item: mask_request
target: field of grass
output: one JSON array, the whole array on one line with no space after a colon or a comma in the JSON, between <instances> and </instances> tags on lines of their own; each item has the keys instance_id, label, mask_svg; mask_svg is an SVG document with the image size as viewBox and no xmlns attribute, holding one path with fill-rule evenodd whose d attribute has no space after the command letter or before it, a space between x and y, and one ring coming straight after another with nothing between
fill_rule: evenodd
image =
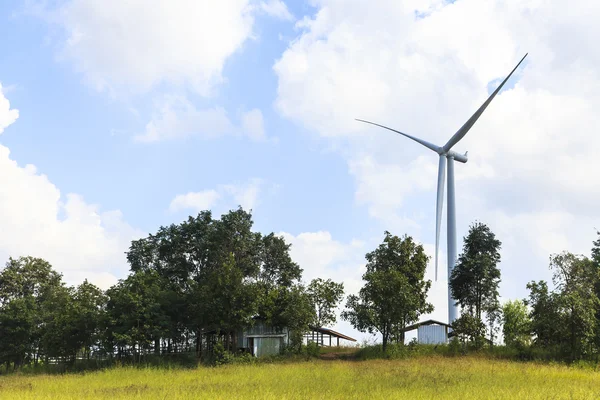
<instances>
[{"instance_id":1,"label":"field of grass","mask_svg":"<svg viewBox=\"0 0 600 400\"><path fill-rule=\"evenodd\" d=\"M454 358L435 356L402 360L336 361L320 360L316 361L247 365L232 365L215 368L201 367L194 369L160 369L116 368L83 374L61 375L12 375L0 377L0 400L22 399L230 399L397 399L401 398L422 399L566 399L595 399L600 397L600 374L590 369L579 369L558 365L545 365L533 363L524 363L469 357Z\"/></svg>"}]
</instances>

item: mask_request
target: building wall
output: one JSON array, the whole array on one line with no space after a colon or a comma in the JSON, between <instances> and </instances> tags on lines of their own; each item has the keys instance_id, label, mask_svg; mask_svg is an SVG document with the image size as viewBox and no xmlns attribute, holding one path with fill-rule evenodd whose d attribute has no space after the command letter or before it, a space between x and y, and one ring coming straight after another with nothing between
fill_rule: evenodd
<instances>
[{"instance_id":1,"label":"building wall","mask_svg":"<svg viewBox=\"0 0 600 400\"><path fill-rule=\"evenodd\" d=\"M283 342L283 337L261 337L254 339L256 344L255 345L257 350L255 356L259 357L271 355L276 355L280 352Z\"/></svg>"},{"instance_id":2,"label":"building wall","mask_svg":"<svg viewBox=\"0 0 600 400\"><path fill-rule=\"evenodd\" d=\"M422 325L418 327L418 342L421 344L443 344L447 342L447 335L445 326L437 325Z\"/></svg>"},{"instance_id":3,"label":"building wall","mask_svg":"<svg viewBox=\"0 0 600 400\"><path fill-rule=\"evenodd\" d=\"M250 328L243 332L241 336L238 336L238 342L242 344L238 347L251 348L250 344L251 342L249 336L252 338L254 356L258 357L270 355L278 355L285 344L288 344L289 340L289 333L287 329L276 329L264 323L264 321L256 320L254 325Z\"/></svg>"}]
</instances>

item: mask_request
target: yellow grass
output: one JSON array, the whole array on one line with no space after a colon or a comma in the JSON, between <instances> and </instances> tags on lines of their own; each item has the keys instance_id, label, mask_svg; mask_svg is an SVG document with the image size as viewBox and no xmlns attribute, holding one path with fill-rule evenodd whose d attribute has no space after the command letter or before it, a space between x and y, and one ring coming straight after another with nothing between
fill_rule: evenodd
<instances>
[{"instance_id":1,"label":"yellow grass","mask_svg":"<svg viewBox=\"0 0 600 400\"><path fill-rule=\"evenodd\" d=\"M182 370L119 368L79 375L0 376L0 399L182 399L338 399L444 399L600 399L600 373L566 367L471 358L426 357L405 360L341 361L323 361L235 366Z\"/></svg>"}]
</instances>

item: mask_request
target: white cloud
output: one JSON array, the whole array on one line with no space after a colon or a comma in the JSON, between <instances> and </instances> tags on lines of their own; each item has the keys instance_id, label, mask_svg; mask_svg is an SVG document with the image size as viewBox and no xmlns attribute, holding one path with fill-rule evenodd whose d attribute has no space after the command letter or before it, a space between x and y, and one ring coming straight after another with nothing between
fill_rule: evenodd
<instances>
[{"instance_id":1,"label":"white cloud","mask_svg":"<svg viewBox=\"0 0 600 400\"><path fill-rule=\"evenodd\" d=\"M270 16L284 20L293 21L294 17L289 11L285 3L281 0L269 0L267 1L262 1L259 6L261 10Z\"/></svg>"},{"instance_id":2,"label":"white cloud","mask_svg":"<svg viewBox=\"0 0 600 400\"><path fill-rule=\"evenodd\" d=\"M0 134L2 134L5 128L6 128L10 125L16 121L19 115L19 111L16 109L11 109L9 100L4 96L2 88L2 84L0 82Z\"/></svg>"},{"instance_id":3,"label":"white cloud","mask_svg":"<svg viewBox=\"0 0 600 400\"><path fill-rule=\"evenodd\" d=\"M355 122L354 118L371 119L442 146L487 97L487 84L506 75L526 51L531 51L527 62L455 150L462 152L469 149L469 164L456 166L459 237L467 233L468 224L476 219L490 224L504 244L502 268L504 272L503 294L525 297L527 280L549 278L548 255L565 249L588 253L594 236L593 226L600 226L597 206L600 202L598 181L600 137L593 132L600 121L596 111L600 106L600 57L593 47L594 38L600 38L599 9L582 0L570 3L568 13L560 1L538 1L462 0L454 3L405 1L368 3L357 0L316 0L317 14L296 24L301 33L273 66L279 80L276 105L281 114L339 144L357 184L356 201L369 206L369 212L387 227L399 219L414 219L428 237L433 238L437 156L419 145L390 132ZM428 215L423 221L411 216Z\"/></svg>"},{"instance_id":4,"label":"white cloud","mask_svg":"<svg viewBox=\"0 0 600 400\"><path fill-rule=\"evenodd\" d=\"M216 190L206 190L199 192L193 192L183 195L177 195L172 201L169 208L171 212L176 212L187 209L193 209L198 211L211 209L221 196Z\"/></svg>"},{"instance_id":5,"label":"white cloud","mask_svg":"<svg viewBox=\"0 0 600 400\"><path fill-rule=\"evenodd\" d=\"M62 26L67 34L60 56L72 61L89 83L99 90L121 91L143 93L162 83L191 86L198 94L209 95L214 85L222 81L223 63L251 37L254 20L250 0L174 0L170 1L152 0L121 1L117 0L68 0L59 8L48 13L48 17Z\"/></svg>"},{"instance_id":6,"label":"white cloud","mask_svg":"<svg viewBox=\"0 0 600 400\"><path fill-rule=\"evenodd\" d=\"M70 193L63 197L57 187L44 175L37 172L35 166L29 164L22 167L10 158L10 150L0 144L0 186L4 189L0 191L0 242L0 259L7 260L9 256L16 257L30 255L48 260L56 270L63 273L66 281L71 284L78 283L87 278L92 282L105 288L127 273L128 268L124 253L128 248L131 240L143 235L127 224L119 211L101 211L97 205L86 203L80 195ZM0 94L0 104L7 102Z\"/></svg>"},{"instance_id":7,"label":"white cloud","mask_svg":"<svg viewBox=\"0 0 600 400\"><path fill-rule=\"evenodd\" d=\"M247 136L252 140L259 141L265 139L264 124L261 110L255 109L241 114L240 126L233 125L225 110L221 107L215 107L204 109L199 109L183 96L165 96L155 104L155 110L151 120L147 124L143 133L134 137L135 141L147 143L184 138L192 136L198 136L208 139L229 135L240 136Z\"/></svg>"},{"instance_id":8,"label":"white cloud","mask_svg":"<svg viewBox=\"0 0 600 400\"><path fill-rule=\"evenodd\" d=\"M262 179L254 178L245 183L226 184L218 185L216 189L210 189L197 192L192 192L178 195L172 200L169 208L171 212L177 212L185 210L191 210L198 212L215 208L220 211L224 211L239 206L246 210L253 210L259 203L259 195L265 183Z\"/></svg>"},{"instance_id":9,"label":"white cloud","mask_svg":"<svg viewBox=\"0 0 600 400\"><path fill-rule=\"evenodd\" d=\"M9 156L9 149L0 145L0 168L3 172L0 183L4 189L0 198L0 223L4 228L0 234L0 258L6 259L10 256L15 257L29 255L46 259L59 271L63 273L67 282L72 283L79 281L86 277L96 284L104 285L112 283L125 275L128 269L124 253L128 248L131 240L142 234L124 222L119 211L100 212L98 206L86 203L80 195L68 194L64 200L59 190L44 175L38 174L32 164L21 168ZM102 282L95 281L91 278L102 275Z\"/></svg>"}]
</instances>

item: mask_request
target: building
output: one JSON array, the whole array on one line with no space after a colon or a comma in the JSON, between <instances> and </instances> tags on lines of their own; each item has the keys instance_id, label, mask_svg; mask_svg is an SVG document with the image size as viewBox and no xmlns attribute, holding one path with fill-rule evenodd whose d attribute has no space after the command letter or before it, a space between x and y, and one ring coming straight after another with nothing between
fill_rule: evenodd
<instances>
[{"instance_id":1,"label":"building","mask_svg":"<svg viewBox=\"0 0 600 400\"><path fill-rule=\"evenodd\" d=\"M340 346L340 339L347 340L347 341L356 342L356 339L350 337L343 334L327 328L318 327L314 326L310 326L310 332L304 335L306 343L311 342L315 342L319 345L324 346L332 346L333 343L338 347ZM332 337L336 339L336 343L332 341Z\"/></svg>"},{"instance_id":2,"label":"building","mask_svg":"<svg viewBox=\"0 0 600 400\"><path fill-rule=\"evenodd\" d=\"M405 333L417 329L417 340L419 344L443 344L447 343L449 337L453 336L449 329L451 329L451 325L435 320L427 320L406 327L401 331Z\"/></svg>"},{"instance_id":3,"label":"building","mask_svg":"<svg viewBox=\"0 0 600 400\"><path fill-rule=\"evenodd\" d=\"M255 323L252 327L245 330L238 335L238 347L246 349L254 356L258 357L270 355L278 355L283 347L290 344L290 332L288 328L277 329L268 325L262 319L255 319Z\"/></svg>"}]
</instances>

